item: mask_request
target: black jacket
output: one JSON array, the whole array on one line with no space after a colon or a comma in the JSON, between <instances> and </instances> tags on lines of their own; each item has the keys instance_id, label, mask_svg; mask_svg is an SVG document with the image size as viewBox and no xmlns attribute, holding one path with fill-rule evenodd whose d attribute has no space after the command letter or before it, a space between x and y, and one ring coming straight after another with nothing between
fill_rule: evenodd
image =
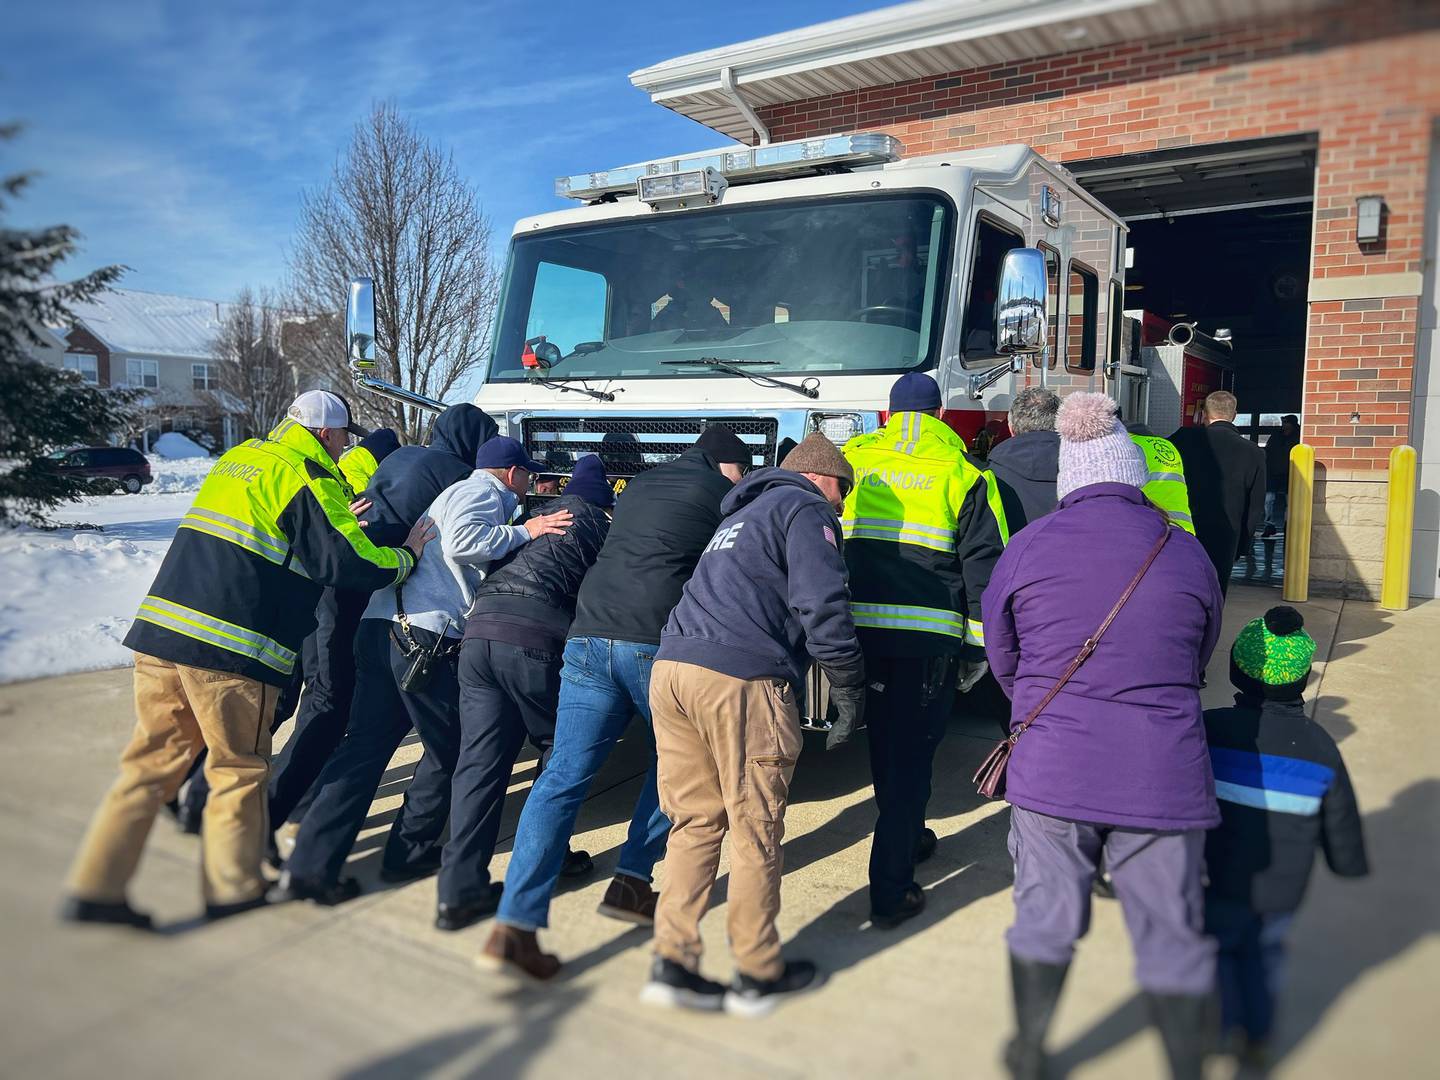
<instances>
[{"instance_id":1,"label":"black jacket","mask_svg":"<svg viewBox=\"0 0 1440 1080\"><path fill-rule=\"evenodd\" d=\"M1011 437L991 448L987 463L997 481L1011 537L1030 522L1054 510L1058 504L1057 491L1058 459L1060 440L1056 431L1034 431Z\"/></svg>"},{"instance_id":2,"label":"black jacket","mask_svg":"<svg viewBox=\"0 0 1440 1080\"><path fill-rule=\"evenodd\" d=\"M813 483L799 474L780 468L765 468L748 475L721 503L725 517L701 557L665 627L657 658L692 664L741 679L774 678L787 680L798 692L812 659L822 666L837 685L854 686L863 682L863 662L852 616L838 517Z\"/></svg>"},{"instance_id":3,"label":"black jacket","mask_svg":"<svg viewBox=\"0 0 1440 1080\"><path fill-rule=\"evenodd\" d=\"M1169 437L1181 455L1196 535L1212 561L1222 586L1227 582L1236 559L1263 519L1266 469L1266 453L1228 422L1217 421L1205 426L1182 428Z\"/></svg>"},{"instance_id":4,"label":"black jacket","mask_svg":"<svg viewBox=\"0 0 1440 1080\"><path fill-rule=\"evenodd\" d=\"M467 620L465 638L476 637L559 653L575 611L576 596L586 575L600 553L610 528L610 519L601 508L577 496L562 496L544 506L547 514L569 509L574 519L563 535L544 535L519 548L491 570L476 591Z\"/></svg>"},{"instance_id":5,"label":"black jacket","mask_svg":"<svg viewBox=\"0 0 1440 1080\"><path fill-rule=\"evenodd\" d=\"M617 499L611 529L599 557L581 587L569 637L595 637L658 645L662 629L704 549L721 522L720 502L733 488L706 451L693 446L673 461L646 471L632 479Z\"/></svg>"},{"instance_id":6,"label":"black jacket","mask_svg":"<svg viewBox=\"0 0 1440 1080\"><path fill-rule=\"evenodd\" d=\"M1263 449L1266 457L1267 468L1266 473L1268 490L1275 492L1287 492L1289 480L1289 460L1290 452L1299 442L1298 434L1289 434L1283 429L1272 434Z\"/></svg>"},{"instance_id":7,"label":"black jacket","mask_svg":"<svg viewBox=\"0 0 1440 1080\"><path fill-rule=\"evenodd\" d=\"M373 503L366 515L367 533L377 544L396 545L403 542L410 529L440 493L472 472L478 448L498 433L498 424L482 410L471 404L457 404L446 409L436 421L429 446L402 446L387 455L372 477L363 495Z\"/></svg>"},{"instance_id":8,"label":"black jacket","mask_svg":"<svg viewBox=\"0 0 1440 1080\"><path fill-rule=\"evenodd\" d=\"M1331 736L1306 716L1302 702L1260 702L1237 695L1235 707L1206 710L1204 717L1222 822L1207 835L1206 858L1210 895L1248 905L1262 914L1297 910L1305 893L1317 849L1322 850L1333 873L1348 878L1369 873L1360 817L1346 767Z\"/></svg>"}]
</instances>

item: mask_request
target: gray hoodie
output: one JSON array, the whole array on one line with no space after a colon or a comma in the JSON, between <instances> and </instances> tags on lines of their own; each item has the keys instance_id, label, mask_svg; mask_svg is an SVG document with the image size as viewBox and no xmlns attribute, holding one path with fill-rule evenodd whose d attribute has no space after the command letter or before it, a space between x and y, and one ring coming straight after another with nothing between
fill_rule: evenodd
<instances>
[{"instance_id":1,"label":"gray hoodie","mask_svg":"<svg viewBox=\"0 0 1440 1080\"><path fill-rule=\"evenodd\" d=\"M404 608L411 625L458 639L463 634L465 615L479 584L484 580L490 564L529 541L530 535L525 526L508 524L520 500L497 477L483 470L474 470L469 477L450 486L435 499L426 513L436 527L437 536L427 545L413 572L399 588ZM396 586L373 593L363 618L396 620Z\"/></svg>"}]
</instances>

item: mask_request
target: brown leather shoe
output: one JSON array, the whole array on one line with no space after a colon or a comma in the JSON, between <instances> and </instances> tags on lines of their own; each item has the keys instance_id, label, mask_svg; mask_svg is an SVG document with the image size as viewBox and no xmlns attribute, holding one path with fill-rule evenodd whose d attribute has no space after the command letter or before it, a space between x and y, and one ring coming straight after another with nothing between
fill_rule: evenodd
<instances>
[{"instance_id":1,"label":"brown leather shoe","mask_svg":"<svg viewBox=\"0 0 1440 1080\"><path fill-rule=\"evenodd\" d=\"M653 926L658 896L647 881L624 874L616 874L597 909L600 914L617 920L643 926Z\"/></svg>"},{"instance_id":2,"label":"brown leather shoe","mask_svg":"<svg viewBox=\"0 0 1440 1080\"><path fill-rule=\"evenodd\" d=\"M540 950L536 932L523 930L501 923L496 925L475 962L479 968L506 975L518 975L537 981L546 981L554 977L561 967L558 958Z\"/></svg>"}]
</instances>

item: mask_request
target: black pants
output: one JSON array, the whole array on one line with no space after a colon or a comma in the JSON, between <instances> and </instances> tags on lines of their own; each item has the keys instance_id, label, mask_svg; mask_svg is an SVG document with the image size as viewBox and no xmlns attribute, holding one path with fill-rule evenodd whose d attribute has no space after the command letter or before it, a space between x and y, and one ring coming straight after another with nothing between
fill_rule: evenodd
<instances>
[{"instance_id":1,"label":"black pants","mask_svg":"<svg viewBox=\"0 0 1440 1080\"><path fill-rule=\"evenodd\" d=\"M389 834L383 860L386 869L399 871L423 859L442 836L450 807L449 778L454 769L459 747L458 686L454 656L436 666L430 683L419 692L401 692L399 682L410 664L391 641L391 621L365 618L361 623L355 639L356 682L349 722L342 741L321 772L313 804L302 821L294 851L285 864L294 878L322 886L336 882L365 819L390 759L413 726L424 745L424 757L445 781L428 784L418 793L412 784ZM415 630L416 638L427 637L424 630Z\"/></svg>"},{"instance_id":2,"label":"black pants","mask_svg":"<svg viewBox=\"0 0 1440 1080\"><path fill-rule=\"evenodd\" d=\"M527 736L541 754L538 768L542 771L553 749L560 682L561 655L473 637L464 642L459 662L461 746L453 778L451 833L444 850L438 885L438 902L464 906L484 899L489 887L488 866L496 844L506 790L519 752Z\"/></svg>"},{"instance_id":3,"label":"black pants","mask_svg":"<svg viewBox=\"0 0 1440 1080\"><path fill-rule=\"evenodd\" d=\"M307 798L326 763L345 735L355 683L355 636L370 594L326 588L316 610L317 627L305 641L303 650L306 685L296 718L294 732L272 767L269 791L271 824L277 826L288 819L300 821L311 799Z\"/></svg>"},{"instance_id":4,"label":"black pants","mask_svg":"<svg viewBox=\"0 0 1440 1080\"><path fill-rule=\"evenodd\" d=\"M866 656L866 677L870 687L867 699L866 718L874 790L878 811L869 866L871 910L887 914L895 911L914 880L915 855L931 790L931 773L934 756L945 731L953 703L955 666L951 657L894 658Z\"/></svg>"}]
</instances>

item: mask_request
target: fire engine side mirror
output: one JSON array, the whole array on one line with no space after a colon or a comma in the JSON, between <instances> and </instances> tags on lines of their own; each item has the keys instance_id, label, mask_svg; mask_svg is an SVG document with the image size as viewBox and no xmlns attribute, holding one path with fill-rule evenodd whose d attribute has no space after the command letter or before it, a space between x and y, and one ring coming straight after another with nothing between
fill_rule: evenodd
<instances>
[{"instance_id":1,"label":"fire engine side mirror","mask_svg":"<svg viewBox=\"0 0 1440 1080\"><path fill-rule=\"evenodd\" d=\"M376 366L377 356L375 339L376 323L373 280L367 277L361 277L350 280L345 322L345 334L348 360L355 368L369 368Z\"/></svg>"},{"instance_id":2,"label":"fire engine side mirror","mask_svg":"<svg viewBox=\"0 0 1440 1080\"><path fill-rule=\"evenodd\" d=\"M996 330L997 354L1009 356L1033 355L1043 353L1048 341L1048 319L1046 309L1047 275L1044 253L1036 248L1018 248L1006 252L1001 268L996 309Z\"/></svg>"}]
</instances>

